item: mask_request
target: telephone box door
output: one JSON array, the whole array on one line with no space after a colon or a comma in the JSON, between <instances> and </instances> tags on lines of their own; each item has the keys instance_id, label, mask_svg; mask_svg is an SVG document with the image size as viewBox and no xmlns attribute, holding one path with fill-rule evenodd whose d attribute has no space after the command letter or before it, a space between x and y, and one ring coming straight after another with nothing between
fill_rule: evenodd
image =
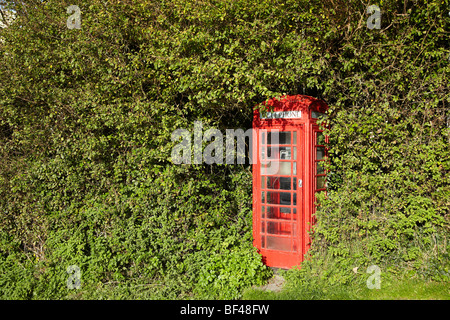
<instances>
[{"instance_id":1,"label":"telephone box door","mask_svg":"<svg viewBox=\"0 0 450 320\"><path fill-rule=\"evenodd\" d=\"M262 255L265 262L269 265L282 268L300 264L304 246L302 242L304 238L302 226L303 208L303 164L302 160L303 150L303 125L276 127L268 129L258 129L259 158L256 169L257 174L256 189L259 198L256 204L257 212L254 229L255 242Z\"/></svg>"}]
</instances>

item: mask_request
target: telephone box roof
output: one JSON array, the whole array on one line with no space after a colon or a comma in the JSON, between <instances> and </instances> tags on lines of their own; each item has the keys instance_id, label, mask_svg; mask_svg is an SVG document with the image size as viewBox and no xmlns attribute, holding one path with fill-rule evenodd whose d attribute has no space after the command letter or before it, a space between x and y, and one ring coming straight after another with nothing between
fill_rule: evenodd
<instances>
[{"instance_id":1,"label":"telephone box roof","mask_svg":"<svg viewBox=\"0 0 450 320\"><path fill-rule=\"evenodd\" d=\"M323 101L307 95L286 95L281 97L269 99L268 101L262 103L263 106L266 106L266 111L275 113L279 112L299 111L306 116L302 116L303 120L310 119L310 111L313 111L321 113L325 113L328 108L327 104ZM256 122L265 121L276 122L280 120L287 120L285 119L265 119L260 116L260 109L257 105L254 110L254 121Z\"/></svg>"}]
</instances>

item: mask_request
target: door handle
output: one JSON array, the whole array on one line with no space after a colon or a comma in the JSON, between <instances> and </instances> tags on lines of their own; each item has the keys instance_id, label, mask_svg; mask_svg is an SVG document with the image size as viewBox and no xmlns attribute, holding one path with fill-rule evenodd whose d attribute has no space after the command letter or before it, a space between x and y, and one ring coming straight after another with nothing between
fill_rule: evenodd
<instances>
[{"instance_id":1,"label":"door handle","mask_svg":"<svg viewBox=\"0 0 450 320\"><path fill-rule=\"evenodd\" d=\"M301 188L302 186L302 179L298 179L298 187Z\"/></svg>"}]
</instances>

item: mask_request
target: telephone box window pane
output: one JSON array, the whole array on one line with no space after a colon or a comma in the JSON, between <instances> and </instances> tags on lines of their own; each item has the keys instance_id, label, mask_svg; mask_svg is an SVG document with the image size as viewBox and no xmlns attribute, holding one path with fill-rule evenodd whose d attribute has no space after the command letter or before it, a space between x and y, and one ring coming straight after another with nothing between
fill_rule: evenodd
<instances>
[{"instance_id":1,"label":"telephone box window pane","mask_svg":"<svg viewBox=\"0 0 450 320\"><path fill-rule=\"evenodd\" d=\"M294 207L292 212L293 212L289 217L291 220L295 222L297 220L297 216L296 215L297 211L295 207Z\"/></svg>"},{"instance_id":2,"label":"telephone box window pane","mask_svg":"<svg viewBox=\"0 0 450 320\"><path fill-rule=\"evenodd\" d=\"M263 161L265 162L261 162L261 174L276 174L279 172L275 172L273 171L276 169L280 170L280 165L281 163L277 161Z\"/></svg>"},{"instance_id":3,"label":"telephone box window pane","mask_svg":"<svg viewBox=\"0 0 450 320\"><path fill-rule=\"evenodd\" d=\"M323 133L321 132L317 132L316 139L316 145L324 145L325 143L325 137Z\"/></svg>"},{"instance_id":4,"label":"telephone box window pane","mask_svg":"<svg viewBox=\"0 0 450 320\"><path fill-rule=\"evenodd\" d=\"M293 132L293 144L296 145L297 143L297 138L296 140L297 135L296 132Z\"/></svg>"},{"instance_id":5,"label":"telephone box window pane","mask_svg":"<svg viewBox=\"0 0 450 320\"><path fill-rule=\"evenodd\" d=\"M270 219L276 219L280 217L280 213L279 209L281 208L277 207L272 207L268 206L267 209L267 218Z\"/></svg>"},{"instance_id":6,"label":"telephone box window pane","mask_svg":"<svg viewBox=\"0 0 450 320\"><path fill-rule=\"evenodd\" d=\"M266 140L266 132L261 132L261 143L263 144L267 143L265 142Z\"/></svg>"},{"instance_id":7,"label":"telephone box window pane","mask_svg":"<svg viewBox=\"0 0 450 320\"><path fill-rule=\"evenodd\" d=\"M289 147L280 147L280 159L289 160L291 159L291 148Z\"/></svg>"},{"instance_id":8,"label":"telephone box window pane","mask_svg":"<svg viewBox=\"0 0 450 320\"><path fill-rule=\"evenodd\" d=\"M281 147L277 146L275 147L269 147L267 151L268 151L268 159L275 160L275 159L290 160L291 158L291 147Z\"/></svg>"},{"instance_id":9,"label":"telephone box window pane","mask_svg":"<svg viewBox=\"0 0 450 320\"><path fill-rule=\"evenodd\" d=\"M270 219L281 219L290 220L290 218L291 208L287 207L267 207L267 218Z\"/></svg>"},{"instance_id":10,"label":"telephone box window pane","mask_svg":"<svg viewBox=\"0 0 450 320\"><path fill-rule=\"evenodd\" d=\"M264 175L290 175L291 173L291 166L290 162L269 161L266 161L261 163L261 174ZM296 169L295 164L294 162L294 169ZM295 175L295 170L294 173Z\"/></svg>"},{"instance_id":11,"label":"telephone box window pane","mask_svg":"<svg viewBox=\"0 0 450 320\"><path fill-rule=\"evenodd\" d=\"M317 157L315 158L318 160L323 159L325 155L325 147L317 147L316 150Z\"/></svg>"},{"instance_id":12,"label":"telephone box window pane","mask_svg":"<svg viewBox=\"0 0 450 320\"><path fill-rule=\"evenodd\" d=\"M267 219L289 220L293 219L294 221L296 220L296 216L292 216L297 214L297 212L296 208L284 207L271 206L267 206L266 209L266 213Z\"/></svg>"},{"instance_id":13,"label":"telephone box window pane","mask_svg":"<svg viewBox=\"0 0 450 320\"><path fill-rule=\"evenodd\" d=\"M281 132L280 135L280 144L291 144L291 132Z\"/></svg>"},{"instance_id":14,"label":"telephone box window pane","mask_svg":"<svg viewBox=\"0 0 450 320\"><path fill-rule=\"evenodd\" d=\"M290 205L291 203L291 193L285 192L267 192L267 203L269 204L273 204Z\"/></svg>"},{"instance_id":15,"label":"telephone box window pane","mask_svg":"<svg viewBox=\"0 0 450 320\"><path fill-rule=\"evenodd\" d=\"M264 233L265 233L265 228L266 222L264 221L262 221L261 226L261 232Z\"/></svg>"},{"instance_id":16,"label":"telephone box window pane","mask_svg":"<svg viewBox=\"0 0 450 320\"><path fill-rule=\"evenodd\" d=\"M291 238L284 238L267 236L267 249L270 249L282 251L290 251L291 247Z\"/></svg>"},{"instance_id":17,"label":"telephone box window pane","mask_svg":"<svg viewBox=\"0 0 450 320\"><path fill-rule=\"evenodd\" d=\"M267 158L268 160L274 157L278 151L278 147L279 149L278 145L277 147L269 147L265 148L265 152L263 153L267 154Z\"/></svg>"},{"instance_id":18,"label":"telephone box window pane","mask_svg":"<svg viewBox=\"0 0 450 320\"><path fill-rule=\"evenodd\" d=\"M321 162L316 162L316 174L324 174L325 172L323 165L323 163Z\"/></svg>"},{"instance_id":19,"label":"telephone box window pane","mask_svg":"<svg viewBox=\"0 0 450 320\"><path fill-rule=\"evenodd\" d=\"M291 210L291 208L289 207L280 207L280 213L285 214L290 214Z\"/></svg>"},{"instance_id":20,"label":"telephone box window pane","mask_svg":"<svg viewBox=\"0 0 450 320\"><path fill-rule=\"evenodd\" d=\"M265 248L265 238L263 234L261 237L261 240L262 248Z\"/></svg>"},{"instance_id":21,"label":"telephone box window pane","mask_svg":"<svg viewBox=\"0 0 450 320\"><path fill-rule=\"evenodd\" d=\"M297 151L297 147L292 148L294 149L293 154L293 159L296 160L298 159L296 159Z\"/></svg>"},{"instance_id":22,"label":"telephone box window pane","mask_svg":"<svg viewBox=\"0 0 450 320\"><path fill-rule=\"evenodd\" d=\"M297 203L297 202L296 199L297 201L296 197L297 199L296 194L295 192L293 195L293 205L296 205Z\"/></svg>"},{"instance_id":23,"label":"telephone box window pane","mask_svg":"<svg viewBox=\"0 0 450 320\"><path fill-rule=\"evenodd\" d=\"M267 188L270 189L274 189L291 190L291 178L285 177L268 176L267 179Z\"/></svg>"},{"instance_id":24,"label":"telephone box window pane","mask_svg":"<svg viewBox=\"0 0 450 320\"><path fill-rule=\"evenodd\" d=\"M278 132L278 140L279 138L278 144L291 144L291 132ZM267 140L267 144L277 144L274 137L276 136L276 133L269 132L268 135Z\"/></svg>"},{"instance_id":25,"label":"telephone box window pane","mask_svg":"<svg viewBox=\"0 0 450 320\"><path fill-rule=\"evenodd\" d=\"M293 175L296 175L297 173L296 162L293 162Z\"/></svg>"},{"instance_id":26,"label":"telephone box window pane","mask_svg":"<svg viewBox=\"0 0 450 320\"><path fill-rule=\"evenodd\" d=\"M265 218L265 206L262 206L261 209L261 214L262 218Z\"/></svg>"},{"instance_id":27,"label":"telephone box window pane","mask_svg":"<svg viewBox=\"0 0 450 320\"><path fill-rule=\"evenodd\" d=\"M268 234L281 235L291 235L293 232L292 228L292 224L288 222L280 222L268 221L267 224L267 232Z\"/></svg>"},{"instance_id":28,"label":"telephone box window pane","mask_svg":"<svg viewBox=\"0 0 450 320\"><path fill-rule=\"evenodd\" d=\"M272 144L272 134L271 132L267 132L267 144ZM278 132L278 136L279 138L279 134Z\"/></svg>"},{"instance_id":29,"label":"telephone box window pane","mask_svg":"<svg viewBox=\"0 0 450 320\"><path fill-rule=\"evenodd\" d=\"M263 190L261 194L261 200L262 198L261 202L264 203L265 203L265 193Z\"/></svg>"},{"instance_id":30,"label":"telephone box window pane","mask_svg":"<svg viewBox=\"0 0 450 320\"><path fill-rule=\"evenodd\" d=\"M284 175L290 175L291 173L291 163L289 162L280 162L278 163L279 167L279 174Z\"/></svg>"},{"instance_id":31,"label":"telephone box window pane","mask_svg":"<svg viewBox=\"0 0 450 320\"><path fill-rule=\"evenodd\" d=\"M326 177L324 176L319 176L317 177L316 178L316 189L322 189L326 187Z\"/></svg>"},{"instance_id":32,"label":"telephone box window pane","mask_svg":"<svg viewBox=\"0 0 450 320\"><path fill-rule=\"evenodd\" d=\"M291 190L291 178L284 177L280 177L280 189L287 190Z\"/></svg>"}]
</instances>

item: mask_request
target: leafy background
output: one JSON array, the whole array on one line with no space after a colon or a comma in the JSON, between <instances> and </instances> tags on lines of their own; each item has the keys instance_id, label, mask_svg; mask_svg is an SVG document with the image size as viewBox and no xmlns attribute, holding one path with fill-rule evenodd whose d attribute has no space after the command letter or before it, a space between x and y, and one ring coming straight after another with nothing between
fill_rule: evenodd
<instances>
[{"instance_id":1,"label":"leafy background","mask_svg":"<svg viewBox=\"0 0 450 320\"><path fill-rule=\"evenodd\" d=\"M307 94L324 100L330 105L327 133L330 137L329 197L320 196L311 251L301 269L286 274L290 283L301 283L310 276L322 278L331 284L364 281L350 270L356 266L379 265L384 274L403 275L449 282L450 137L449 78L449 1L319 1L214 0L197 1L98 0L78 1L5 1L5 7L15 9L16 21L0 31L0 82L0 294L3 299L205 298L238 299L244 288L264 282L271 274L252 245L251 225L251 168L247 165L173 165L170 160L172 147L171 134L176 128L192 129L195 120L203 121L204 128L250 128L253 107L270 98L286 94ZM377 3L382 13L381 30L366 28L368 5ZM77 290L68 290L66 267L75 264L81 268L82 286ZM81 29L68 29L66 8L73 3L81 8Z\"/></svg>"}]
</instances>

